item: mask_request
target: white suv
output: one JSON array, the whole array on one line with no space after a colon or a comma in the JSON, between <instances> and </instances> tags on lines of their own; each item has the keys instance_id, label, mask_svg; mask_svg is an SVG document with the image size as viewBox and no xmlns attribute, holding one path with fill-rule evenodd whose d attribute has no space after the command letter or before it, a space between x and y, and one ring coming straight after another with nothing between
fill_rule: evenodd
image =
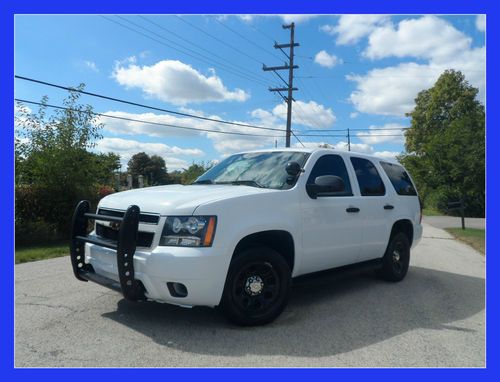
<instances>
[{"instance_id":1,"label":"white suv","mask_svg":"<svg viewBox=\"0 0 500 382\"><path fill-rule=\"evenodd\" d=\"M190 185L172 185L144 188L112 194L102 199L94 215L87 201L81 201L74 212L71 257L75 277L83 281L93 281L122 292L125 298L132 300L151 300L191 307L195 305L220 306L230 320L243 325L257 325L272 321L283 311L289 297L292 277L358 263L378 265L381 277L391 281L401 281L409 268L410 250L422 237L421 206L414 184L405 169L396 162L363 154L325 149L277 149L241 153L230 156L212 168ZM88 220L95 220L95 229L87 235Z\"/></svg>"}]
</instances>

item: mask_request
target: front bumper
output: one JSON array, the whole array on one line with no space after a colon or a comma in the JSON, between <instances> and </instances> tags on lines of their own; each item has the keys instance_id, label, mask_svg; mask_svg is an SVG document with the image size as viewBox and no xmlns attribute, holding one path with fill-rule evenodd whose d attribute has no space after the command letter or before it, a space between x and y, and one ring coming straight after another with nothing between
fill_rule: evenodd
<instances>
[{"instance_id":1,"label":"front bumper","mask_svg":"<svg viewBox=\"0 0 500 382\"><path fill-rule=\"evenodd\" d=\"M71 249L70 253L74 274L80 281L91 281L121 292L125 298L134 301L147 299L179 305L190 306L198 305L215 306L219 304L222 294L230 258L223 255L221 248L207 247L202 248L186 247L168 247L158 246L153 250L136 250L140 210L138 206L130 206L122 218L112 217L89 213L90 205L87 201L81 201L76 209L73 218ZM117 241L103 239L97 236L86 234L89 219L116 222L119 226ZM183 284L187 293L180 297L172 288L172 283Z\"/></svg>"},{"instance_id":2,"label":"front bumper","mask_svg":"<svg viewBox=\"0 0 500 382\"><path fill-rule=\"evenodd\" d=\"M228 265L222 256L215 254L212 248L156 247L152 252L136 251L133 258L135 274L135 279L141 282L145 289L144 294L147 299L179 305L196 306L194 305L215 306L219 304L223 291ZM96 273L118 282L118 271L116 259L116 251L93 244L86 244L85 253L85 262L91 265ZM167 283L181 283L187 288L187 297L177 297L171 293Z\"/></svg>"}]
</instances>

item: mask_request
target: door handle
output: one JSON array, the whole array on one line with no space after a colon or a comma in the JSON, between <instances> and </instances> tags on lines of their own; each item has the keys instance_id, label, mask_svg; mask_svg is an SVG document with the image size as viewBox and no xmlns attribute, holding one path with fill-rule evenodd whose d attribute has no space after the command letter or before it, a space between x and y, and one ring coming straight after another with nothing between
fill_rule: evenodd
<instances>
[{"instance_id":1,"label":"door handle","mask_svg":"<svg viewBox=\"0 0 500 382\"><path fill-rule=\"evenodd\" d=\"M394 209L394 206L392 205L387 204L382 207L386 210L390 210Z\"/></svg>"},{"instance_id":2,"label":"door handle","mask_svg":"<svg viewBox=\"0 0 500 382\"><path fill-rule=\"evenodd\" d=\"M351 213L359 212L360 210L359 208L355 207L348 207L347 209L346 207L346 212Z\"/></svg>"}]
</instances>

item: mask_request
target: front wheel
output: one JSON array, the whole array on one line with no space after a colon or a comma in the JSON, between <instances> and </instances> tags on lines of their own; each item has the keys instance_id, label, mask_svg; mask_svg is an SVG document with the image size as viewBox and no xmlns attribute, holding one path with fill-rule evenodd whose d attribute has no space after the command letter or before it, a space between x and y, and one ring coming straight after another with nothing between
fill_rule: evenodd
<instances>
[{"instance_id":1,"label":"front wheel","mask_svg":"<svg viewBox=\"0 0 500 382\"><path fill-rule=\"evenodd\" d=\"M381 277L389 281L397 282L402 280L406 275L409 267L410 259L410 245L409 240L406 234L402 232L400 232L393 235L391 238L385 254L382 261L382 267L380 271Z\"/></svg>"},{"instance_id":2,"label":"front wheel","mask_svg":"<svg viewBox=\"0 0 500 382\"><path fill-rule=\"evenodd\" d=\"M237 254L232 261L229 269L221 302L221 307L227 318L238 325L251 326L269 323L279 316L287 304L291 285L291 272L288 263L278 252L266 247L258 247L249 249Z\"/></svg>"}]
</instances>

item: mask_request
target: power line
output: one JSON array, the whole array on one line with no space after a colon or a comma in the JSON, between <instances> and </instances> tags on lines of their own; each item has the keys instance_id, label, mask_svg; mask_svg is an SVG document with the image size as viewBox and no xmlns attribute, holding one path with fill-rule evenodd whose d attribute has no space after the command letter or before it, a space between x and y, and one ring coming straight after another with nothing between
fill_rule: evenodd
<instances>
[{"instance_id":1,"label":"power line","mask_svg":"<svg viewBox=\"0 0 500 382\"><path fill-rule=\"evenodd\" d=\"M130 27L120 22L105 16L100 16L105 19L131 31L141 35L149 39L192 58L210 65L217 67L221 70L252 82L258 82L263 85L267 85L264 81L260 79L250 77L246 74L241 74L236 72L232 69L220 63L214 65L213 59L192 50L162 36L151 30L120 16L116 16L124 21L148 32L160 38L164 41L158 40L158 39L136 29ZM177 48L164 42L167 41L171 44L183 47L181 48Z\"/></svg>"},{"instance_id":2,"label":"power line","mask_svg":"<svg viewBox=\"0 0 500 382\"><path fill-rule=\"evenodd\" d=\"M404 137L404 135L402 134L387 134L389 135L383 134L366 134L364 135L358 134L354 137L362 138L363 137ZM338 135L334 134L313 134L315 135L307 134L298 134L298 136L307 137L347 137L347 134Z\"/></svg>"},{"instance_id":3,"label":"power line","mask_svg":"<svg viewBox=\"0 0 500 382\"><path fill-rule=\"evenodd\" d=\"M197 131L209 132L213 133L235 135L247 136L270 137L274 137L278 138L283 136L280 135L275 135L259 134L238 132L224 131L214 130L202 128L196 128L185 126L157 122L149 121L138 119L118 116L95 112L91 112L83 110L74 109L66 107L42 103L38 102L15 98L15 101L28 104L50 107L50 108L94 115L102 117L133 122L143 123L147 124L163 126L167 127Z\"/></svg>"},{"instance_id":4,"label":"power line","mask_svg":"<svg viewBox=\"0 0 500 382\"><path fill-rule=\"evenodd\" d=\"M375 127L373 128L351 128L348 130L353 131L382 131L389 130L387 131L394 130L398 131L401 130L406 130L410 129L410 127L392 128L379 128ZM310 129L307 131L312 132L331 132L329 131L335 132L342 131L346 131L349 129Z\"/></svg>"},{"instance_id":5,"label":"power line","mask_svg":"<svg viewBox=\"0 0 500 382\"><path fill-rule=\"evenodd\" d=\"M214 118L204 117L187 113L170 110L151 106L121 99L100 94L90 92L70 87L60 85L23 76L15 75L15 78L40 84L52 87L69 91L73 91L90 96L130 105L167 113L192 118L214 122L218 123L231 125L265 130L284 131L281 129L259 126L248 124L228 121L215 119Z\"/></svg>"},{"instance_id":6,"label":"power line","mask_svg":"<svg viewBox=\"0 0 500 382\"><path fill-rule=\"evenodd\" d=\"M273 42L275 42L275 39L252 24L248 24L250 27L265 37Z\"/></svg>"},{"instance_id":7,"label":"power line","mask_svg":"<svg viewBox=\"0 0 500 382\"><path fill-rule=\"evenodd\" d=\"M211 51L187 39L173 31L167 28L162 25L155 22L150 19L140 15L138 17L155 26L175 36L179 39L186 42L207 53L222 60L226 63L236 68L235 70L243 71L247 73L248 76L252 76L258 78L262 81L264 81L264 77L258 75L250 71L238 66L237 65L227 61L227 58L222 57Z\"/></svg>"},{"instance_id":8,"label":"power line","mask_svg":"<svg viewBox=\"0 0 500 382\"><path fill-rule=\"evenodd\" d=\"M214 20L225 28L227 29L238 36L254 46L275 58L280 59L279 57L273 54L261 46L257 44L253 41L249 39L245 36L233 29L224 23L216 19L214 19Z\"/></svg>"},{"instance_id":9,"label":"power line","mask_svg":"<svg viewBox=\"0 0 500 382\"><path fill-rule=\"evenodd\" d=\"M297 140L302 146L302 147L306 147L302 142L292 130L291 133Z\"/></svg>"},{"instance_id":10,"label":"power line","mask_svg":"<svg viewBox=\"0 0 500 382\"><path fill-rule=\"evenodd\" d=\"M260 65L263 63L245 52L221 39L202 29L188 21L184 18L177 15L175 15L177 18L186 24L208 36L222 44L230 48L244 56L256 62Z\"/></svg>"}]
</instances>

